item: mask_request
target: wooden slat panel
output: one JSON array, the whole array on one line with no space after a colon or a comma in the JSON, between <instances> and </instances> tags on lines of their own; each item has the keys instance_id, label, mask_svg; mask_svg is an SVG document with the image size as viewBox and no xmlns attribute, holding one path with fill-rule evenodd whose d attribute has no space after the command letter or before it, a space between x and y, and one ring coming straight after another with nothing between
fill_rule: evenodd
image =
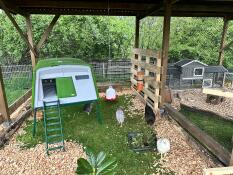
<instances>
[{"instance_id":1,"label":"wooden slat panel","mask_svg":"<svg viewBox=\"0 0 233 175\"><path fill-rule=\"evenodd\" d=\"M131 79L131 83L135 85L137 85L137 80L135 80L132 76Z\"/></svg>"},{"instance_id":2,"label":"wooden slat panel","mask_svg":"<svg viewBox=\"0 0 233 175\"><path fill-rule=\"evenodd\" d=\"M9 109L9 114L11 114L22 104L28 99L29 99L32 93L31 89L29 90L23 95L17 99L14 103L10 105L8 111Z\"/></svg>"},{"instance_id":3,"label":"wooden slat panel","mask_svg":"<svg viewBox=\"0 0 233 175\"><path fill-rule=\"evenodd\" d=\"M157 74L161 74L161 67L159 67L155 65L150 64L145 62L141 62L137 60L133 59L131 60L132 62L132 64L139 66L150 71L151 72L153 72Z\"/></svg>"},{"instance_id":4,"label":"wooden slat panel","mask_svg":"<svg viewBox=\"0 0 233 175\"><path fill-rule=\"evenodd\" d=\"M223 164L228 165L229 165L230 159L230 154L228 150L227 150L220 144L195 125L190 121L182 114L176 110L170 105L165 103L165 110L169 113L171 117L175 119L181 126L183 128L196 139L202 144L219 159Z\"/></svg>"},{"instance_id":5,"label":"wooden slat panel","mask_svg":"<svg viewBox=\"0 0 233 175\"><path fill-rule=\"evenodd\" d=\"M159 52L155 52L157 51L147 49L147 50L144 49L134 48L133 51L134 54L137 54L142 56L153 57L157 59L160 59L159 54Z\"/></svg>"},{"instance_id":6,"label":"wooden slat panel","mask_svg":"<svg viewBox=\"0 0 233 175\"><path fill-rule=\"evenodd\" d=\"M233 174L233 166L229 167L225 167L215 168L204 169L204 173L202 174L207 175L229 175Z\"/></svg>"}]
</instances>

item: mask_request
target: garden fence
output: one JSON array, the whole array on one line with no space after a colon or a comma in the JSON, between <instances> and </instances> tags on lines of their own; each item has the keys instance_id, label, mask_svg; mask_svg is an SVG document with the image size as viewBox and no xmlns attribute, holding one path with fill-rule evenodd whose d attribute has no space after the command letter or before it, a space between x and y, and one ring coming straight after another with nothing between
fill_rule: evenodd
<instances>
[{"instance_id":1,"label":"garden fence","mask_svg":"<svg viewBox=\"0 0 233 175\"><path fill-rule=\"evenodd\" d=\"M9 65L5 66L1 66L5 88L7 99L8 105L12 105L14 101L20 97L27 91L31 88L32 74L32 66L30 65ZM125 60L123 61L118 61L96 62L89 62L92 66L96 79L97 82L110 82L115 83L126 84L130 82L130 77L131 73L130 72L131 64L130 60L126 61Z\"/></svg>"}]
</instances>

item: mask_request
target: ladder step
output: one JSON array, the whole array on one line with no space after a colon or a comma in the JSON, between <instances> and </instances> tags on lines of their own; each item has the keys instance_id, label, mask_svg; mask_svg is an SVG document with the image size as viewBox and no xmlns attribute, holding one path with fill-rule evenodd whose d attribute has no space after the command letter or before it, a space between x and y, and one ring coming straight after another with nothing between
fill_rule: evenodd
<instances>
[{"instance_id":1,"label":"ladder step","mask_svg":"<svg viewBox=\"0 0 233 175\"><path fill-rule=\"evenodd\" d=\"M46 125L49 126L60 125L60 122L54 122L56 123L50 123Z\"/></svg>"},{"instance_id":2,"label":"ladder step","mask_svg":"<svg viewBox=\"0 0 233 175\"><path fill-rule=\"evenodd\" d=\"M47 129L47 132L60 131L64 129L62 128L55 128L51 129Z\"/></svg>"},{"instance_id":3,"label":"ladder step","mask_svg":"<svg viewBox=\"0 0 233 175\"><path fill-rule=\"evenodd\" d=\"M56 111L52 111L50 112L46 112L46 114L58 114L58 112Z\"/></svg>"},{"instance_id":4,"label":"ladder step","mask_svg":"<svg viewBox=\"0 0 233 175\"><path fill-rule=\"evenodd\" d=\"M47 136L48 139L59 137L62 137L64 135L60 134L54 134L56 135Z\"/></svg>"},{"instance_id":5,"label":"ladder step","mask_svg":"<svg viewBox=\"0 0 233 175\"><path fill-rule=\"evenodd\" d=\"M55 144L62 143L63 145L63 141L53 141L51 142L47 142L47 144L52 145L50 144Z\"/></svg>"},{"instance_id":6,"label":"ladder step","mask_svg":"<svg viewBox=\"0 0 233 175\"><path fill-rule=\"evenodd\" d=\"M60 149L64 148L64 146L60 146L56 147L48 148L49 151L53 150Z\"/></svg>"},{"instance_id":7,"label":"ladder step","mask_svg":"<svg viewBox=\"0 0 233 175\"><path fill-rule=\"evenodd\" d=\"M45 119L50 120L61 119L58 117L48 117Z\"/></svg>"}]
</instances>

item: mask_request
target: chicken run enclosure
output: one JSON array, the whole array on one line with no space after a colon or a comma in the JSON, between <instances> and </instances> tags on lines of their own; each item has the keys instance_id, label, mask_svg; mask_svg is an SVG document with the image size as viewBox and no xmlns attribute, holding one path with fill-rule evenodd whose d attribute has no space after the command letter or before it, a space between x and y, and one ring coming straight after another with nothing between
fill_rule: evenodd
<instances>
[{"instance_id":1,"label":"chicken run enclosure","mask_svg":"<svg viewBox=\"0 0 233 175\"><path fill-rule=\"evenodd\" d=\"M162 121L170 122L165 129L165 136L169 131L173 133L180 130L176 136L172 135L171 139L178 137L180 138L179 142L174 148L179 149L180 140L188 144L192 141L200 152L195 152L190 156L186 156L186 150L183 149L173 160L177 165L179 156L194 159L199 156L203 156L207 159L217 158L213 164L209 165L201 166L201 170L215 166L233 166L233 152L229 140L233 133L227 133L227 149L190 120L176 108L170 104L166 103L166 84L169 54L169 48L171 21L172 17L219 17L223 18L223 28L218 60L220 67L224 61L224 49L230 46L233 42L225 43L228 23L232 18L233 0L199 0L190 2L183 0L163 0L155 1L151 0L145 1L138 0L132 1L128 0L122 1L104 1L100 0L94 1L57 1L53 0L43 1L33 0L13 1L0 0L0 7L9 19L25 43L29 51L31 59L31 66L20 67L21 71L16 70L13 74L8 66L0 68L0 123L7 125L0 136L0 146L4 145L9 148L5 143L9 141L12 135L19 129L22 124L33 112L33 108L30 103L31 92L30 87L32 76L31 72L35 69L38 64L40 56L40 51L44 44L49 39L49 35L61 15L86 15L117 16L135 16L135 39L131 61L123 62L116 62L109 60L107 64L97 62L93 63L93 71L97 79L97 84L93 81L93 86L98 97L99 94L97 90L99 82L111 84L118 82L131 82L131 88L134 93L124 94L114 103L109 103L100 98L100 104L105 115L103 125L93 121L93 114L86 114L82 108L66 106L58 110L61 128L52 128L50 131L58 130L63 132L63 126L60 118L64 118L64 139L62 138L63 143L68 142L74 145L73 147L77 152L77 144L84 146L93 146L98 152L104 149L120 160L118 174L127 174L129 168L131 174L141 173L139 174L147 173L151 174L158 173L156 168L161 168L160 164L170 162L158 159L157 155L151 153L138 155L131 152L127 149L122 149L122 145L126 145L123 139L130 129L136 130L149 130L145 122L144 105L147 104L154 110L153 116ZM161 48L157 51L140 48L140 21L149 16L163 16L162 37ZM34 122L38 120L38 134L36 138L28 134L33 128L32 121L27 121L24 126L25 131L19 138L26 142L31 149L17 149L18 152L11 152L14 154L30 151L36 152L41 143L44 143L43 134L47 119L44 108L40 118L34 118ZM33 28L32 15L54 15L38 42L36 42L33 36ZM119 106L126 106L126 122L118 128L115 122L115 113ZM222 168L203 171L208 175L213 174L216 172L222 175L232 173L232 167ZM15 15L21 15L24 20L25 18L26 26L19 24L16 20ZM10 90L11 85L18 88L19 93L9 97L8 93L15 90ZM57 85L63 88L65 82L71 83L70 79L62 79ZM156 132L157 127L163 130L163 126L156 124L149 128ZM133 102L135 95L144 103ZM208 125L209 120L205 123L200 118L200 122L196 120L198 124ZM192 103L196 100L189 97L184 99ZM184 101L177 92L177 99L180 99L180 104ZM78 156L85 157L85 153L78 152ZM88 92L89 84L82 90ZM51 165L42 169L54 169ZM233 128L226 120L229 130ZM203 163L200 158L198 161L194 160L194 164L199 162ZM68 148L68 159L72 154ZM61 170L63 165L62 160L59 166ZM44 162L48 161L47 157L43 157ZM44 83L54 83L52 80ZM41 105L44 102L41 95ZM204 100L203 106L208 106ZM92 104L88 104L90 111ZM179 169L177 173L181 173L182 169ZM206 156L203 152L207 153L210 157ZM44 126L42 123L41 117L44 121ZM152 162L156 164L148 166ZM192 167L192 163L186 166ZM176 143L173 139L171 144ZM40 84L40 77L37 82ZM221 105L214 108L221 108ZM233 108L229 104L228 108ZM13 118L13 114L18 117ZM98 111L96 108L92 111ZM77 162L77 156L76 160L71 162ZM91 76L91 68L89 72ZM31 156L30 152L27 156ZM42 153L38 156L42 157ZM77 88L72 86L73 89Z\"/></svg>"}]
</instances>

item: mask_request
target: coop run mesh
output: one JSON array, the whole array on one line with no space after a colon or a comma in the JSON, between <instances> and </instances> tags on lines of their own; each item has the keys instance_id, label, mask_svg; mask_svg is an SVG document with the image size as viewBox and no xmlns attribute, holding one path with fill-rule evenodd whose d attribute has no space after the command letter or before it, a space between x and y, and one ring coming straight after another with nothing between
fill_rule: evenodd
<instances>
[{"instance_id":1,"label":"coop run mesh","mask_svg":"<svg viewBox=\"0 0 233 175\"><path fill-rule=\"evenodd\" d=\"M6 66L1 66L5 88L7 99L8 105L10 105L21 96L28 90L31 88L32 74L32 66L30 65L10 65ZM96 80L98 82L108 83L109 82L125 84L130 83L130 77L131 73L130 70L131 66L131 62L129 60L127 61L117 61L95 62L91 62L91 63Z\"/></svg>"}]
</instances>

